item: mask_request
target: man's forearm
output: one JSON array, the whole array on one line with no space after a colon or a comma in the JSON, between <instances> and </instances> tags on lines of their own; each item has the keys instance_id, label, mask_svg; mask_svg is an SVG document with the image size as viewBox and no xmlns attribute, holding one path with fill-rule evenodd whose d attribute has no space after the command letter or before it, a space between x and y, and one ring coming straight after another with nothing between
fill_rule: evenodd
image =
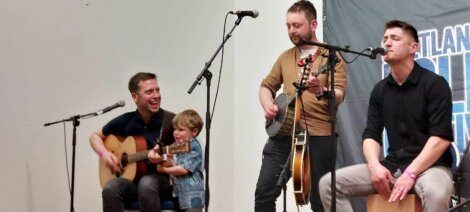
<instances>
[{"instance_id":1,"label":"man's forearm","mask_svg":"<svg viewBox=\"0 0 470 212\"><path fill-rule=\"evenodd\" d=\"M259 99L261 104L263 108L264 109L268 104L272 104L273 100L273 96L270 90L264 87L260 87L259 94Z\"/></svg>"},{"instance_id":2,"label":"man's forearm","mask_svg":"<svg viewBox=\"0 0 470 212\"><path fill-rule=\"evenodd\" d=\"M365 157L368 164L371 165L375 164L379 162L381 147L377 142L372 139L368 138L363 141L363 152Z\"/></svg>"},{"instance_id":3,"label":"man's forearm","mask_svg":"<svg viewBox=\"0 0 470 212\"><path fill-rule=\"evenodd\" d=\"M420 154L414 159L412 163L408 166L407 171L412 173L416 176L427 169L435 163L447 149L450 145L450 141L441 138L437 136L431 136L428 140L426 144Z\"/></svg>"}]
</instances>

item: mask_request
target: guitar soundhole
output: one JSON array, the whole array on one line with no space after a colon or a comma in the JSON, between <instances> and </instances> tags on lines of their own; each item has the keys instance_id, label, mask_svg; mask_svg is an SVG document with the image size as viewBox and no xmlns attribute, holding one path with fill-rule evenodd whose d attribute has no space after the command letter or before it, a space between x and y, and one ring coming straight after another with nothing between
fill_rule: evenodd
<instances>
[{"instance_id":1,"label":"guitar soundhole","mask_svg":"<svg viewBox=\"0 0 470 212\"><path fill-rule=\"evenodd\" d=\"M121 159L121 167L125 167L128 163L128 157L127 153L123 153Z\"/></svg>"}]
</instances>

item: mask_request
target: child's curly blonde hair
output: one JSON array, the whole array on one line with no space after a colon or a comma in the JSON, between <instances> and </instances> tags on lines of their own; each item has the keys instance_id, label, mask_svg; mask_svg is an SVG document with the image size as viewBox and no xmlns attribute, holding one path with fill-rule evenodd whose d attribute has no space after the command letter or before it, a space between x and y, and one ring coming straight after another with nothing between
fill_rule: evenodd
<instances>
[{"instance_id":1,"label":"child's curly blonde hair","mask_svg":"<svg viewBox=\"0 0 470 212\"><path fill-rule=\"evenodd\" d=\"M174 127L179 127L177 126L183 127L187 127L192 131L196 130L197 129L198 131L196 137L201 131L204 123L203 123L202 119L196 111L192 109L188 109L184 111L179 113L173 118L172 123Z\"/></svg>"}]
</instances>

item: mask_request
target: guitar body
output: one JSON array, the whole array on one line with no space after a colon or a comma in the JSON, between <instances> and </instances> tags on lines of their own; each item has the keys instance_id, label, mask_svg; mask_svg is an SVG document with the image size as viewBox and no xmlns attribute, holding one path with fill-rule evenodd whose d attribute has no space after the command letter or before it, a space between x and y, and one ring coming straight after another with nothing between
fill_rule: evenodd
<instances>
[{"instance_id":1,"label":"guitar body","mask_svg":"<svg viewBox=\"0 0 470 212\"><path fill-rule=\"evenodd\" d=\"M101 186L103 188L108 181L117 177L121 177L133 181L138 180L147 173L147 162L149 150L147 150L147 144L145 138L141 136L129 136L125 138L113 135L110 135L105 138L104 143L105 148L113 154L117 159L122 169L122 173L114 173L106 166L106 162L100 158L99 165L99 178ZM176 142L171 145L160 147L159 152L160 155L165 154L177 154L190 152L190 144L187 142Z\"/></svg>"},{"instance_id":2,"label":"guitar body","mask_svg":"<svg viewBox=\"0 0 470 212\"><path fill-rule=\"evenodd\" d=\"M265 125L266 131L269 137L273 137L277 135L291 135L293 128L294 122L299 119L294 115L296 114L295 99L295 95L290 96L284 93L282 93L275 98L274 104L277 105L279 110L276 116L271 120L267 120Z\"/></svg>"},{"instance_id":3,"label":"guitar body","mask_svg":"<svg viewBox=\"0 0 470 212\"><path fill-rule=\"evenodd\" d=\"M294 194L297 205L305 205L309 203L310 186L311 182L310 167L310 159L309 152L307 146L307 132L301 132L293 136L294 145L294 149L292 163L292 172L293 186Z\"/></svg>"},{"instance_id":4,"label":"guitar body","mask_svg":"<svg viewBox=\"0 0 470 212\"><path fill-rule=\"evenodd\" d=\"M146 161L140 161L132 163L128 163L128 156L133 154L147 150L147 146L145 138L138 136L129 136L124 139L124 138L112 135L108 135L104 141L105 148L113 154L121 163L122 169L123 167L123 172L120 174L113 173L106 165L105 161L100 158L99 165L99 176L101 187L103 187L110 180L117 177L121 177L132 181L141 177L146 173L147 169Z\"/></svg>"}]
</instances>

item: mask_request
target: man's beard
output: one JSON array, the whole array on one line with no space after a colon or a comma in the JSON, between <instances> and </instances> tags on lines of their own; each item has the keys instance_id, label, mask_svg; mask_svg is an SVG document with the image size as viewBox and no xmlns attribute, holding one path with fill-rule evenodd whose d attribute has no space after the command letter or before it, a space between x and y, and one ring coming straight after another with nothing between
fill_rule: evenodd
<instances>
[{"instance_id":1,"label":"man's beard","mask_svg":"<svg viewBox=\"0 0 470 212\"><path fill-rule=\"evenodd\" d=\"M302 46L301 43L302 40L305 40L310 41L311 40L313 36L312 37L312 33L308 33L308 34L302 37L303 36L295 36L295 39L294 38L293 36L289 36L289 37L291 41L294 45L299 47ZM294 40L296 39L298 40Z\"/></svg>"}]
</instances>

